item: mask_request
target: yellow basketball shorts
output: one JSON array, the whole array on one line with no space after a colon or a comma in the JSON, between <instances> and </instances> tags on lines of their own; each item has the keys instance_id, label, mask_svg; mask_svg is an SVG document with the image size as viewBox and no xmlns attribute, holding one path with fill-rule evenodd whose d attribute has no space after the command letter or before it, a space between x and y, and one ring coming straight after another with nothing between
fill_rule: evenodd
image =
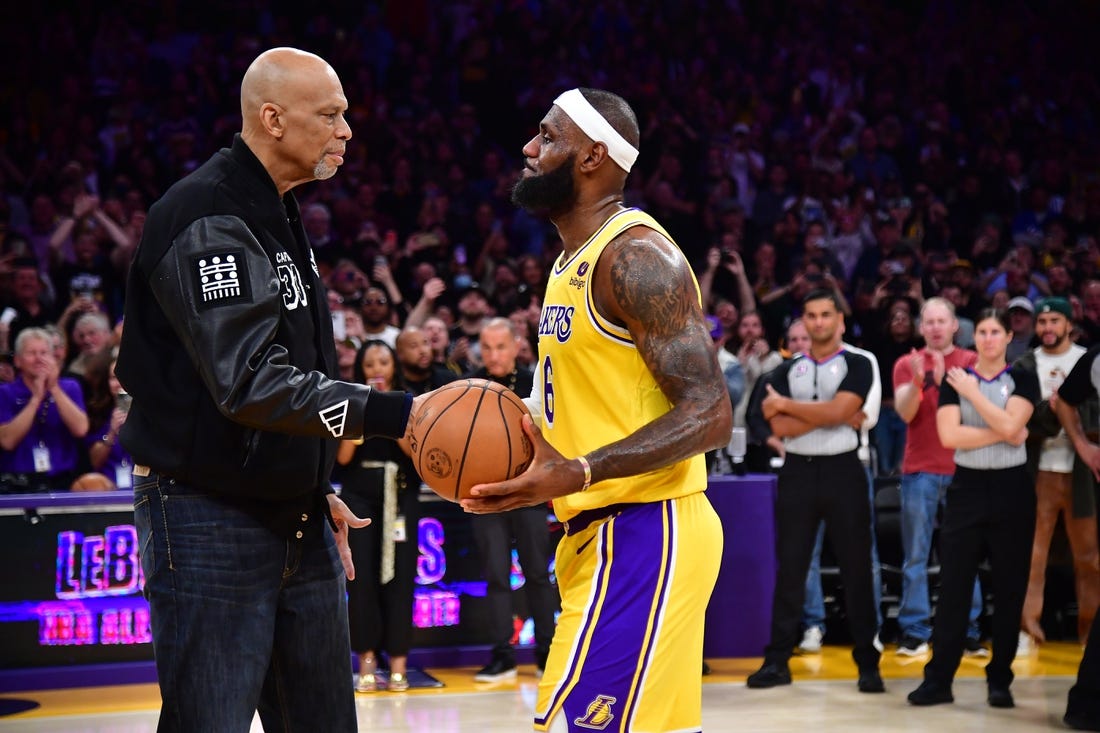
<instances>
[{"instance_id":1,"label":"yellow basketball shorts","mask_svg":"<svg viewBox=\"0 0 1100 733\"><path fill-rule=\"evenodd\" d=\"M562 608L545 672L539 687L534 729L541 731L616 731L620 733L693 732L701 730L701 674L705 612L719 570L723 540L720 521L703 492L679 498L631 506L562 539L557 549L556 564Z\"/></svg>"}]
</instances>

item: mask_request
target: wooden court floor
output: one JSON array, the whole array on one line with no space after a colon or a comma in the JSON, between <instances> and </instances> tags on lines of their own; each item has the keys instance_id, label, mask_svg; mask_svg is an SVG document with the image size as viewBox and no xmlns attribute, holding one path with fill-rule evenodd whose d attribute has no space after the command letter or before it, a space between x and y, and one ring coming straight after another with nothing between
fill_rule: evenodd
<instances>
[{"instance_id":1,"label":"wooden court floor","mask_svg":"<svg viewBox=\"0 0 1100 733\"><path fill-rule=\"evenodd\" d=\"M704 678L704 731L811 731L858 733L895 730L943 733L982 731L997 733L1067 729L1060 722L1067 690L1073 683L1082 648L1073 643L1048 643L1029 656L1016 659L1015 710L994 710L985 705L984 658L964 658L955 686L955 704L921 709L907 705L904 697L917 685L927 657L899 658L889 645L882 659L882 672L888 686L886 695L860 695L855 688L855 670L849 647L826 645L820 654L792 658L793 685L769 690L748 690L743 682L760 664L760 658L710 659L712 673ZM516 680L490 685L473 682L474 668L428 669L445 687L396 693L382 692L357 695L360 731L419 731L445 733L529 730L535 703L536 680L533 667L522 667ZM38 702L36 709L0 718L0 731L35 733L142 733L155 730L160 697L154 684L143 684L40 691L0 695L0 699ZM263 730L256 719L251 730Z\"/></svg>"}]
</instances>

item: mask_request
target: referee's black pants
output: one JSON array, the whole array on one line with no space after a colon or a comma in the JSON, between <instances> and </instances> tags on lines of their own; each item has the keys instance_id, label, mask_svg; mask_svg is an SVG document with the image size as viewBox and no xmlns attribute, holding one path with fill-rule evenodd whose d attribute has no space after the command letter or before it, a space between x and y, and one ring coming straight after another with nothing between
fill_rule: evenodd
<instances>
[{"instance_id":1,"label":"referee's black pants","mask_svg":"<svg viewBox=\"0 0 1100 733\"><path fill-rule=\"evenodd\" d=\"M936 608L932 638L933 656L924 669L925 679L942 687L950 687L963 653L972 594L979 564L985 556L990 560L994 610L992 620L992 657L986 668L987 681L991 686L1006 687L1014 680L1010 665L1015 657L1022 612L1029 576L1036 512L1036 494L1025 468L1021 466L1002 469L981 470L958 467L946 493L946 503L939 541L941 565L939 598Z\"/></svg>"},{"instance_id":2,"label":"referee's black pants","mask_svg":"<svg viewBox=\"0 0 1100 733\"><path fill-rule=\"evenodd\" d=\"M771 638L765 650L765 662L786 663L800 639L800 624L805 591L805 581L820 520L824 520L840 570L851 634L854 642L853 657L860 670L877 667L880 654L874 645L877 625L873 586L871 540L871 511L866 473L856 451L833 456L807 456L788 453L778 479L778 495L776 509L778 570L773 600Z\"/></svg>"}]
</instances>

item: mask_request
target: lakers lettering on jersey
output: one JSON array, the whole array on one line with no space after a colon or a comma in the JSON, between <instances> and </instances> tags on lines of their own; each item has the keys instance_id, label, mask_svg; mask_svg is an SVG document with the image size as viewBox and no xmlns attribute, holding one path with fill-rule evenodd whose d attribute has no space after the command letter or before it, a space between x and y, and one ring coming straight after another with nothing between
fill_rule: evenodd
<instances>
[{"instance_id":1,"label":"lakers lettering on jersey","mask_svg":"<svg viewBox=\"0 0 1100 733\"><path fill-rule=\"evenodd\" d=\"M626 437L672 409L637 349L627 329L607 320L597 312L591 293L592 273L604 249L614 238L631 227L641 226L653 229L672 241L667 232L649 215L637 209L627 209L611 216L595 234L569 258L560 257L549 277L538 329L539 362L535 379L541 386L543 432L550 444L570 459ZM581 511L614 504L659 501L706 490L705 459L700 455L642 475L599 482L586 491L554 500L554 510L560 519L567 520Z\"/></svg>"}]
</instances>

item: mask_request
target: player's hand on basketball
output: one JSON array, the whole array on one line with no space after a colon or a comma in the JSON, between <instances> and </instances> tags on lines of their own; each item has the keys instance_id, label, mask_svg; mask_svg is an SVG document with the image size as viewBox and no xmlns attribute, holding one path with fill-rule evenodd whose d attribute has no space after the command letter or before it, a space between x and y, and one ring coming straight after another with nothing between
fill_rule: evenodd
<instances>
[{"instance_id":1,"label":"player's hand on basketball","mask_svg":"<svg viewBox=\"0 0 1100 733\"><path fill-rule=\"evenodd\" d=\"M327 495L331 516L335 525L335 536L337 549L348 580L353 580L355 576L355 571L348 539L349 530L365 527L371 523L370 518L358 518L336 494Z\"/></svg>"},{"instance_id":2,"label":"player's hand on basketball","mask_svg":"<svg viewBox=\"0 0 1100 733\"><path fill-rule=\"evenodd\" d=\"M530 467L516 478L496 483L476 485L470 489L471 496L460 501L464 510L471 513L486 514L542 504L554 498L576 492L583 486L584 473L578 462L564 457L545 440L529 415L524 415L521 423L524 431L532 443L534 451Z\"/></svg>"}]
</instances>

